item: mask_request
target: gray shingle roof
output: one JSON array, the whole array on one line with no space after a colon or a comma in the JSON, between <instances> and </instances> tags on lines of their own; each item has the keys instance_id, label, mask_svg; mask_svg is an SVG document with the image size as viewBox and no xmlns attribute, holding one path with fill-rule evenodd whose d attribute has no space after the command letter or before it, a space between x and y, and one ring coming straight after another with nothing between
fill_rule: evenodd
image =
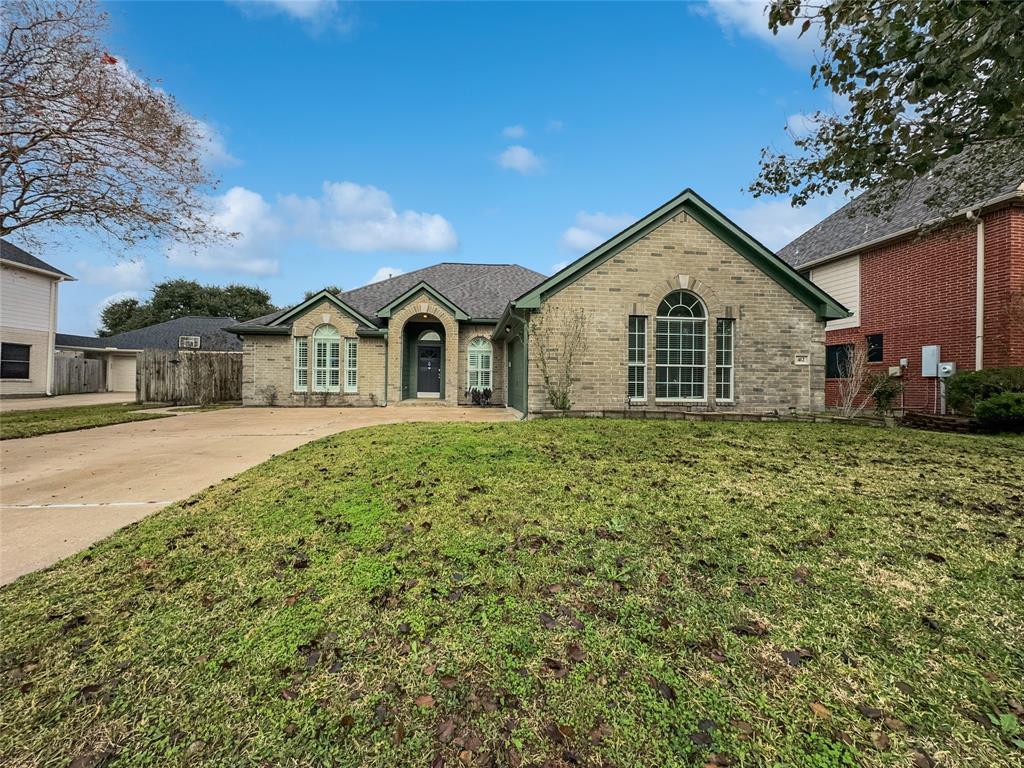
<instances>
[{"instance_id":1,"label":"gray shingle roof","mask_svg":"<svg viewBox=\"0 0 1024 768\"><path fill-rule=\"evenodd\" d=\"M936 192L937 184L933 175L929 174L909 183L893 205L879 215L869 211L871 191L862 194L781 249L777 254L796 269L825 258L923 226L943 217L943 211L928 203L928 199ZM952 200L952 207L945 205L945 215L984 204L1001 196L1017 191L1024 183L1024 157L1014 162L980 168L977 173L987 173L986 192L980 196L976 194L959 193L954 185L944 196ZM953 163L970 162L970 158L959 156L947 161L941 169L949 171Z\"/></svg>"},{"instance_id":2,"label":"gray shingle roof","mask_svg":"<svg viewBox=\"0 0 1024 768\"><path fill-rule=\"evenodd\" d=\"M0 239L0 259L1 259L36 269L43 270L74 280L72 276L34 256L26 251L4 239Z\"/></svg>"},{"instance_id":3,"label":"gray shingle roof","mask_svg":"<svg viewBox=\"0 0 1024 768\"><path fill-rule=\"evenodd\" d=\"M425 282L473 318L499 318L510 300L519 296L546 279L544 275L517 265L507 264L471 264L446 262L410 272L338 294L339 298L358 312L382 326L383 322L376 316L379 310L421 282ZM247 321L245 325L268 325L291 309L290 308Z\"/></svg>"},{"instance_id":4,"label":"gray shingle roof","mask_svg":"<svg viewBox=\"0 0 1024 768\"><path fill-rule=\"evenodd\" d=\"M241 341L237 336L224 330L228 326L235 325L236 319L229 317L186 316L107 337L92 337L57 333L56 346L86 347L99 349L110 347L122 349L179 349L179 336L197 336L201 337L200 350L211 351L241 351Z\"/></svg>"}]
</instances>

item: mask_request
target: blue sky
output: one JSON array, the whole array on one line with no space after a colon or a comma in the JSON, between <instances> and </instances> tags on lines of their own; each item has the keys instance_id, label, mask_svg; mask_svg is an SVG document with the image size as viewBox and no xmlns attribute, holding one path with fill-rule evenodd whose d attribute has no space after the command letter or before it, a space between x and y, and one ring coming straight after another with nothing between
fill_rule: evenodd
<instances>
[{"instance_id":1,"label":"blue sky","mask_svg":"<svg viewBox=\"0 0 1024 768\"><path fill-rule=\"evenodd\" d=\"M211 283L243 282L267 288L278 305L294 304L305 290L332 284L354 289L386 271L407 271L441 261L515 262L548 274L690 185L771 247L779 247L836 207L830 200L794 212L784 201L755 200L741 190L755 175L761 145L787 146L786 123L798 129L807 113L831 106L827 95L811 89L807 71L813 52L806 41L772 40L761 17L762 0L753 3L345 4L330 2L218 3L108 3L111 53L176 96L181 106L210 127L210 159L221 181L210 203L220 223L243 234L238 243L198 252L154 242L126 257L91 237L62 238L39 255L80 278L61 290L60 331L92 334L102 304L112 296L143 295L155 280L183 276Z\"/></svg>"}]
</instances>

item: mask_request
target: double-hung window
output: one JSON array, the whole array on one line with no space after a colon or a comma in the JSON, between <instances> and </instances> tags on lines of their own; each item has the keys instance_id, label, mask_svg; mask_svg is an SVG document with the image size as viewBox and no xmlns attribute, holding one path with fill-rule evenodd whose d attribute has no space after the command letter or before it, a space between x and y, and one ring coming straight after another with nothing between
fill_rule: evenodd
<instances>
[{"instance_id":1,"label":"double-hung window","mask_svg":"<svg viewBox=\"0 0 1024 768\"><path fill-rule=\"evenodd\" d=\"M468 390L477 390L492 389L492 365L493 353L491 343L486 339L479 337L471 342L468 349L467 384Z\"/></svg>"},{"instance_id":2,"label":"double-hung window","mask_svg":"<svg viewBox=\"0 0 1024 768\"><path fill-rule=\"evenodd\" d=\"M314 368L313 390L317 392L338 392L340 388L340 368L341 342L338 332L333 326L324 325L317 328L313 335L314 347L313 352Z\"/></svg>"},{"instance_id":3,"label":"double-hung window","mask_svg":"<svg viewBox=\"0 0 1024 768\"><path fill-rule=\"evenodd\" d=\"M294 337L294 390L297 392L304 392L308 390L308 337Z\"/></svg>"},{"instance_id":4,"label":"double-hung window","mask_svg":"<svg viewBox=\"0 0 1024 768\"><path fill-rule=\"evenodd\" d=\"M628 327L628 349L627 392L628 398L632 401L643 401L647 399L646 382L647 354L647 316L630 316Z\"/></svg>"},{"instance_id":5,"label":"double-hung window","mask_svg":"<svg viewBox=\"0 0 1024 768\"><path fill-rule=\"evenodd\" d=\"M734 320L730 318L719 318L716 323L716 401L732 401L734 397Z\"/></svg>"},{"instance_id":6,"label":"double-hung window","mask_svg":"<svg viewBox=\"0 0 1024 768\"><path fill-rule=\"evenodd\" d=\"M30 345L10 343L1 343L0 348L0 378L7 379L29 379L30 365Z\"/></svg>"},{"instance_id":7,"label":"double-hung window","mask_svg":"<svg viewBox=\"0 0 1024 768\"><path fill-rule=\"evenodd\" d=\"M344 391L347 393L353 393L357 392L358 386L358 371L357 367L358 357L358 339L354 338L347 338L345 341L345 384Z\"/></svg>"},{"instance_id":8,"label":"double-hung window","mask_svg":"<svg viewBox=\"0 0 1024 768\"><path fill-rule=\"evenodd\" d=\"M705 399L707 330L707 317L703 304L697 296L687 291L675 291L667 296L659 305L656 320L656 377L655 396L657 400L680 401Z\"/></svg>"}]
</instances>

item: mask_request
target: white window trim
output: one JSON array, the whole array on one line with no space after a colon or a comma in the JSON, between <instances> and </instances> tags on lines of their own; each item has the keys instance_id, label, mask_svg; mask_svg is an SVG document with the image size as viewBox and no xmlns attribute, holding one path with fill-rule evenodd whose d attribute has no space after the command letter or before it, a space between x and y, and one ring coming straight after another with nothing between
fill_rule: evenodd
<instances>
[{"instance_id":1,"label":"white window trim","mask_svg":"<svg viewBox=\"0 0 1024 768\"><path fill-rule=\"evenodd\" d=\"M351 394L358 392L358 338L345 338L344 385L344 391Z\"/></svg>"},{"instance_id":2,"label":"white window trim","mask_svg":"<svg viewBox=\"0 0 1024 768\"><path fill-rule=\"evenodd\" d=\"M716 321L716 336L715 387L715 401L719 403L735 403L735 347L736 323L734 318L718 318ZM718 322L723 320L728 321L730 325L730 357L731 363L727 366L719 366L717 361L718 347L718 331L717 326ZM729 376L729 386L730 398L720 398L717 396L718 374L718 369L721 368L728 368Z\"/></svg>"},{"instance_id":3,"label":"white window trim","mask_svg":"<svg viewBox=\"0 0 1024 768\"><path fill-rule=\"evenodd\" d=\"M307 392L309 388L309 337L294 337L293 348L293 390L296 392ZM301 349L305 354L304 364L300 366L300 358L299 353ZM300 373L305 379L305 383L300 385Z\"/></svg>"},{"instance_id":4,"label":"white window trim","mask_svg":"<svg viewBox=\"0 0 1024 768\"><path fill-rule=\"evenodd\" d=\"M320 326L313 334L313 372L312 391L319 393L336 393L341 391L341 377L342 373L341 348L342 340L333 326ZM325 363L322 367L319 362L319 348L321 344L326 348L324 358ZM331 365L332 355L332 346L337 346L336 366ZM331 385L331 373L336 371L338 375L338 384ZM325 383L322 387L318 383L319 373L323 370ZM318 338L321 329L329 328L331 332L326 332Z\"/></svg>"},{"instance_id":5,"label":"white window trim","mask_svg":"<svg viewBox=\"0 0 1024 768\"><path fill-rule=\"evenodd\" d=\"M655 402L676 403L707 403L709 392L707 370L709 337L708 330L708 318L684 318L662 317L656 317L656 322L664 320L668 321L679 320L690 322L703 322L705 343L704 348L704 364L700 366L695 365L691 366L655 363ZM659 368L690 368L703 370L703 380L704 394L699 397L657 397L657 372ZM657 344L657 332L654 338Z\"/></svg>"},{"instance_id":6,"label":"white window trim","mask_svg":"<svg viewBox=\"0 0 1024 768\"><path fill-rule=\"evenodd\" d=\"M178 340L178 345L179 349L197 349L201 348L201 337L196 335L179 335Z\"/></svg>"},{"instance_id":7,"label":"white window trim","mask_svg":"<svg viewBox=\"0 0 1024 768\"><path fill-rule=\"evenodd\" d=\"M494 354L493 343L482 337L475 337L470 343L467 349L467 376L466 381L468 390L480 390L489 389L493 391L493 360ZM479 360L482 353L487 355L487 366L480 365ZM475 352L473 346L482 341L486 346L486 353L481 344ZM479 377L486 372L487 384L482 384ZM474 386L472 380L474 374L477 374L477 382ZM477 357L477 365L473 364L474 353Z\"/></svg>"},{"instance_id":8,"label":"white window trim","mask_svg":"<svg viewBox=\"0 0 1024 768\"><path fill-rule=\"evenodd\" d=\"M627 395L630 384L630 368L639 368L643 370L643 395L628 396L629 401L633 403L640 403L648 401L648 379L647 375L648 361L648 318L644 315L630 315L627 319ZM629 355L631 349L630 342L631 331L630 325L633 319L643 319L643 325L642 342L641 347L643 354L642 362L630 362Z\"/></svg>"}]
</instances>

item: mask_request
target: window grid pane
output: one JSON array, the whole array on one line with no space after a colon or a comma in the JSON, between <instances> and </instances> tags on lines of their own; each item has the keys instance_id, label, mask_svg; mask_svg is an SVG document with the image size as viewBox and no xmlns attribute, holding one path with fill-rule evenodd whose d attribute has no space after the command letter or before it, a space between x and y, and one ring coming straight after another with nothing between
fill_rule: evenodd
<instances>
[{"instance_id":1,"label":"window grid pane","mask_svg":"<svg viewBox=\"0 0 1024 768\"><path fill-rule=\"evenodd\" d=\"M655 395L657 399L705 399L705 378L707 321L702 319L679 319L675 317L659 317L656 321L656 372ZM698 301L695 306L689 305L690 311L704 313Z\"/></svg>"},{"instance_id":2,"label":"window grid pane","mask_svg":"<svg viewBox=\"0 0 1024 768\"><path fill-rule=\"evenodd\" d=\"M734 320L729 318L717 319L716 328L716 399L726 401L733 400L733 370L734 348Z\"/></svg>"},{"instance_id":3,"label":"window grid pane","mask_svg":"<svg viewBox=\"0 0 1024 768\"><path fill-rule=\"evenodd\" d=\"M646 332L647 318L643 316L630 316L628 327L628 346L627 395L630 399L645 400L647 396L646 391L646 367L647 349Z\"/></svg>"},{"instance_id":4,"label":"window grid pane","mask_svg":"<svg viewBox=\"0 0 1024 768\"><path fill-rule=\"evenodd\" d=\"M467 356L467 388L473 390L492 389L492 349L489 341L482 338L476 338L470 344Z\"/></svg>"},{"instance_id":5,"label":"window grid pane","mask_svg":"<svg viewBox=\"0 0 1024 768\"><path fill-rule=\"evenodd\" d=\"M294 389L297 391L306 391L308 388L308 346L306 337L296 337L294 341Z\"/></svg>"},{"instance_id":6,"label":"window grid pane","mask_svg":"<svg viewBox=\"0 0 1024 768\"><path fill-rule=\"evenodd\" d=\"M346 339L345 378L345 391L351 393L356 392L358 387L358 339Z\"/></svg>"}]
</instances>

